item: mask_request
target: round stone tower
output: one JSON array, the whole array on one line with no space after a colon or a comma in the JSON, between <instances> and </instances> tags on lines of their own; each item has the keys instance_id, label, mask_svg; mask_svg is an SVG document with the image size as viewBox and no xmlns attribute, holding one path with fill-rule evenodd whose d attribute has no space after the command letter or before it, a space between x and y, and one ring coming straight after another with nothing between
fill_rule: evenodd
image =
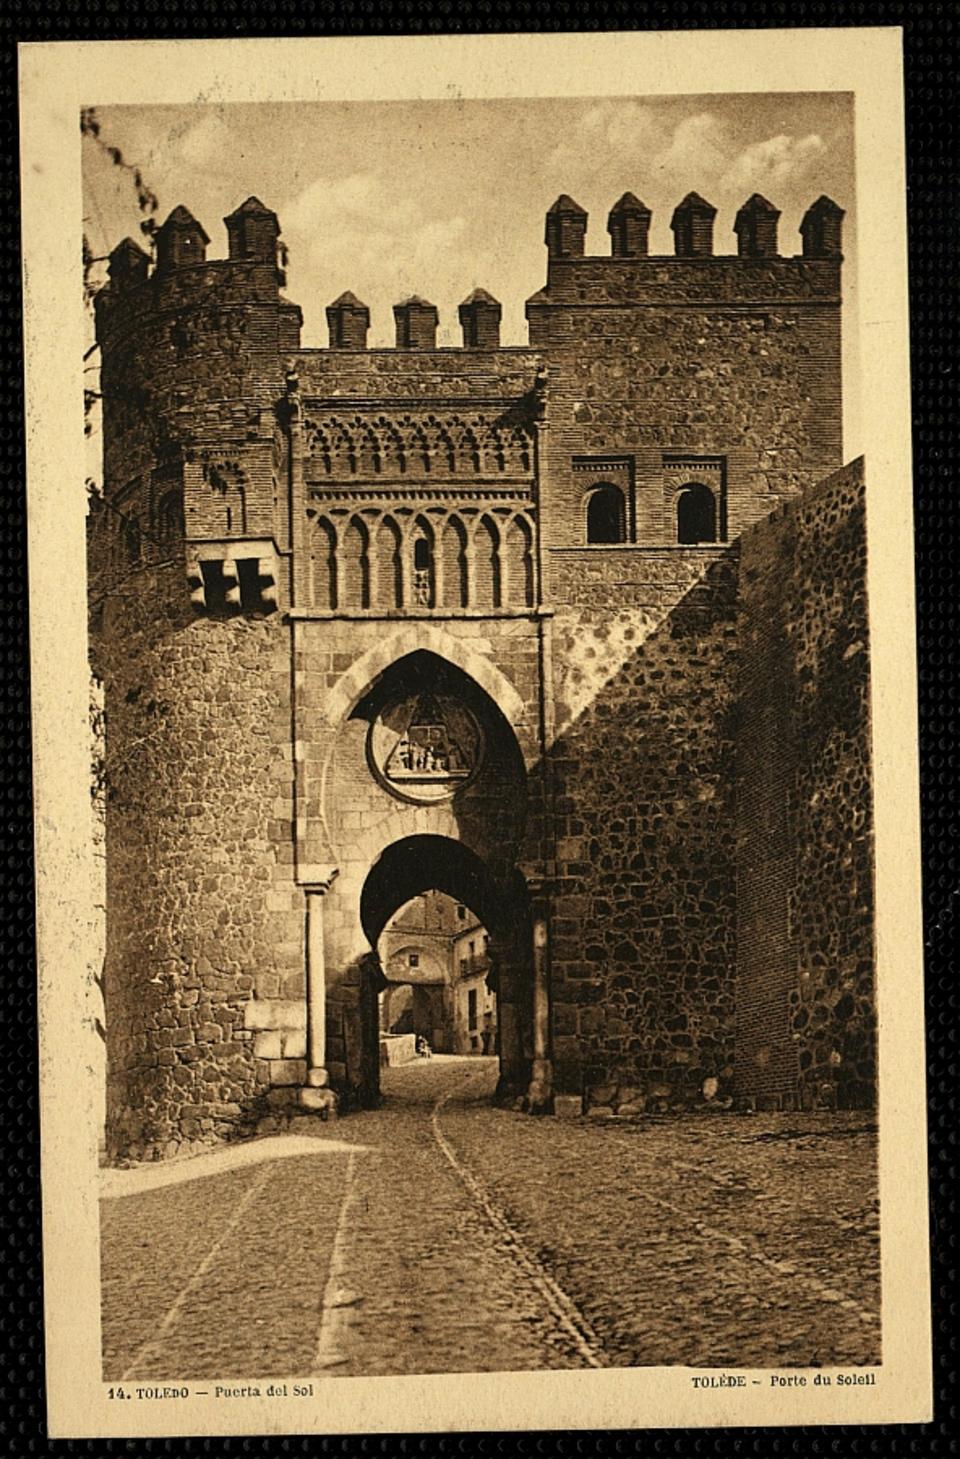
<instances>
[{"instance_id":1,"label":"round stone tower","mask_svg":"<svg viewBox=\"0 0 960 1459\"><path fill-rule=\"evenodd\" d=\"M155 264L129 239L111 254L108 284L97 297L97 336L102 352L104 487L89 524L93 671L102 679L106 717L107 946L105 988L108 1059L107 1127L110 1152L147 1158L234 1131L243 1111L255 1110L263 1076L241 1008L258 977L279 993L289 976L302 983L299 918L280 910L286 878L281 839L267 836L291 798L288 661L277 608L284 596L289 530L278 400L284 397L283 361L299 342L300 310L281 296L275 215L252 197L228 219L229 257L208 262L206 232L184 207L175 208L158 232Z\"/></svg>"}]
</instances>

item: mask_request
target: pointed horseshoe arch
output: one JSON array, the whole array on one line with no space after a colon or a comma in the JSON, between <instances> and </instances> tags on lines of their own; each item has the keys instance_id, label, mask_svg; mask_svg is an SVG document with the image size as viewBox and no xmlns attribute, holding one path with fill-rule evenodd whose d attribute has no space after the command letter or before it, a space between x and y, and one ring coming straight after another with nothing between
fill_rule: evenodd
<instances>
[{"instance_id":1,"label":"pointed horseshoe arch","mask_svg":"<svg viewBox=\"0 0 960 1459\"><path fill-rule=\"evenodd\" d=\"M470 648L459 639L431 625L418 625L414 628L400 630L362 655L333 687L325 706L329 724L336 725L345 720L379 675L397 660L417 651L428 651L452 664L474 680L489 696L511 724L516 725L524 717L524 703L516 688L487 657Z\"/></svg>"}]
</instances>

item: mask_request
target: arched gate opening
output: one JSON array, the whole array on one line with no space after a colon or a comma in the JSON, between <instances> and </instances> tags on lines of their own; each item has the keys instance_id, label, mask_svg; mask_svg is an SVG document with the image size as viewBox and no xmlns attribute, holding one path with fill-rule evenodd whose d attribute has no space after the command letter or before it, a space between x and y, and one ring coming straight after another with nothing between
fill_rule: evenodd
<instances>
[{"instance_id":1,"label":"arched gate opening","mask_svg":"<svg viewBox=\"0 0 960 1459\"><path fill-rule=\"evenodd\" d=\"M379 1102L381 995L388 985L379 943L389 922L412 899L434 892L467 907L488 939L483 999L495 992L499 1098L524 1100L531 1109L549 1105L549 980L543 883L536 877L536 827L528 827L529 791L521 739L529 737L528 707L490 659L424 628L429 647L408 648L408 638L364 653L329 693L322 715L336 729L324 754L322 776L304 780L304 801L321 807L314 823L333 870L325 889L318 883L308 894L310 1068L308 1078L328 1079L345 1109ZM432 1016L423 993L413 1020L421 1033Z\"/></svg>"},{"instance_id":2,"label":"arched gate opening","mask_svg":"<svg viewBox=\"0 0 960 1459\"><path fill-rule=\"evenodd\" d=\"M370 1097L380 1097L381 994L404 974L387 975L382 958L376 955L385 929L399 910L426 893L439 892L470 911L488 934L485 984L496 997L496 1054L500 1063L496 1091L499 1097L521 1096L529 1086L533 1044L530 991L533 973L533 941L530 905L526 886L518 871L501 878L471 849L451 838L434 835L415 835L402 838L385 849L371 868L364 883L360 900L360 920L373 955L367 965L368 973L361 991L361 1014L365 1081Z\"/></svg>"}]
</instances>

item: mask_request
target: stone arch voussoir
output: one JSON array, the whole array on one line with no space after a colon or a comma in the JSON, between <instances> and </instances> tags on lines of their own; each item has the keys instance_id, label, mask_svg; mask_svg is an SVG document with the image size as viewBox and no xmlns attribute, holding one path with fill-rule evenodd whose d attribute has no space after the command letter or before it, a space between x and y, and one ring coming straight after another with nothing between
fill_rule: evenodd
<instances>
[{"instance_id":1,"label":"stone arch voussoir","mask_svg":"<svg viewBox=\"0 0 960 1459\"><path fill-rule=\"evenodd\" d=\"M363 654L341 677L330 692L325 707L328 721L332 727L343 722L368 690L375 679L395 662L417 651L428 651L449 662L474 680L491 698L511 725L518 726L524 715L523 700L514 685L490 659L456 637L433 625L420 624L399 630Z\"/></svg>"}]
</instances>

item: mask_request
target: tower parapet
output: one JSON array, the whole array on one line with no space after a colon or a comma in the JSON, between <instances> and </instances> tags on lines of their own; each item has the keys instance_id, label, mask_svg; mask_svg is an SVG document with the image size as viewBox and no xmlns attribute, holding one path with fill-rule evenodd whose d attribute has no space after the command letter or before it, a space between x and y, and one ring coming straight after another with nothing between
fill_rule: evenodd
<instances>
[{"instance_id":1,"label":"tower parapet","mask_svg":"<svg viewBox=\"0 0 960 1459\"><path fill-rule=\"evenodd\" d=\"M738 211L733 228L737 236L739 257L769 257L777 255L777 227L781 212L759 194L755 193Z\"/></svg>"},{"instance_id":2,"label":"tower parapet","mask_svg":"<svg viewBox=\"0 0 960 1459\"><path fill-rule=\"evenodd\" d=\"M562 194L547 212L545 224L545 240L550 258L574 258L583 256L588 218L588 213L566 194Z\"/></svg>"},{"instance_id":3,"label":"tower parapet","mask_svg":"<svg viewBox=\"0 0 960 1459\"><path fill-rule=\"evenodd\" d=\"M268 263L275 262L280 229L277 215L269 209L255 196L251 196L224 220L228 233L229 258L233 260L250 259Z\"/></svg>"},{"instance_id":4,"label":"tower parapet","mask_svg":"<svg viewBox=\"0 0 960 1459\"><path fill-rule=\"evenodd\" d=\"M501 304L483 288L476 288L459 306L458 314L463 333L464 348L495 349L499 347L500 338Z\"/></svg>"},{"instance_id":5,"label":"tower parapet","mask_svg":"<svg viewBox=\"0 0 960 1459\"><path fill-rule=\"evenodd\" d=\"M651 215L650 209L630 192L625 192L613 207L608 218L607 228L611 238L612 257L631 257L646 256L648 252L648 238Z\"/></svg>"},{"instance_id":6,"label":"tower parapet","mask_svg":"<svg viewBox=\"0 0 960 1459\"><path fill-rule=\"evenodd\" d=\"M184 206L180 205L173 210L157 232L157 273L162 274L175 269L201 264L205 261L209 238L202 226Z\"/></svg>"},{"instance_id":7,"label":"tower parapet","mask_svg":"<svg viewBox=\"0 0 960 1459\"><path fill-rule=\"evenodd\" d=\"M395 305L393 310L395 319L397 348L405 350L431 350L436 348L436 334L438 326L438 311L433 304L417 296L413 295Z\"/></svg>"},{"instance_id":8,"label":"tower parapet","mask_svg":"<svg viewBox=\"0 0 960 1459\"><path fill-rule=\"evenodd\" d=\"M325 309L329 335L329 348L334 349L365 349L370 320L369 309L351 291L345 291Z\"/></svg>"},{"instance_id":9,"label":"tower parapet","mask_svg":"<svg viewBox=\"0 0 960 1459\"><path fill-rule=\"evenodd\" d=\"M146 281L150 266L150 256L133 240L128 237L113 249L109 256L108 271L111 286L119 292L132 288Z\"/></svg>"},{"instance_id":10,"label":"tower parapet","mask_svg":"<svg viewBox=\"0 0 960 1459\"><path fill-rule=\"evenodd\" d=\"M822 194L807 211L800 224L800 230L803 240L803 254L805 258L842 259L842 221L845 215L843 210L832 199Z\"/></svg>"},{"instance_id":11,"label":"tower parapet","mask_svg":"<svg viewBox=\"0 0 960 1459\"><path fill-rule=\"evenodd\" d=\"M671 221L671 228L674 234L676 257L710 257L713 251L713 226L717 209L695 192L690 192L675 209Z\"/></svg>"}]
</instances>

